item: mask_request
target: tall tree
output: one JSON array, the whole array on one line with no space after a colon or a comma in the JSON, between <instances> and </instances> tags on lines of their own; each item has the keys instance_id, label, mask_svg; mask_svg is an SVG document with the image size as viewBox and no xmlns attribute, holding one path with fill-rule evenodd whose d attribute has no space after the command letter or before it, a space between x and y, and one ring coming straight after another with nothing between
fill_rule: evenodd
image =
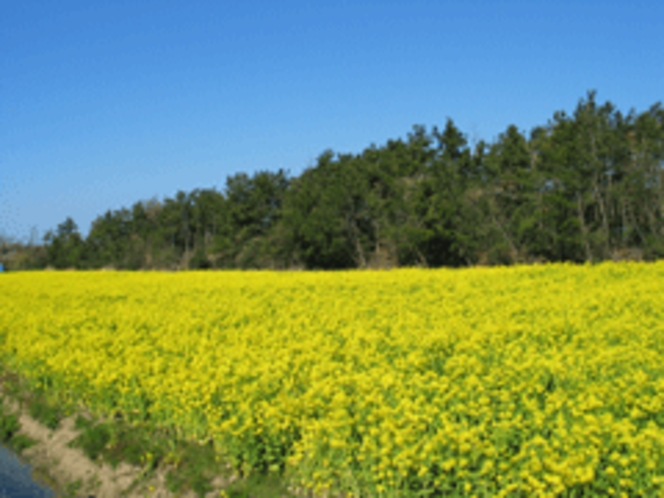
<instances>
[{"instance_id":1,"label":"tall tree","mask_svg":"<svg viewBox=\"0 0 664 498\"><path fill-rule=\"evenodd\" d=\"M48 231L44 238L47 250L48 263L59 269L69 268L84 267L86 263L84 259L83 247L83 241L76 224L71 217L67 217L65 221L58 225L56 232Z\"/></svg>"}]
</instances>

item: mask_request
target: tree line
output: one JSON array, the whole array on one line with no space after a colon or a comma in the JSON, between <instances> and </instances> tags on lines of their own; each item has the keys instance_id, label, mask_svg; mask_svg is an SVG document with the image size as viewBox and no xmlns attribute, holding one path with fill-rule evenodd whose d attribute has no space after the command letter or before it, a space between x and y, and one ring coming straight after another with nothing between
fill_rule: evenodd
<instances>
[{"instance_id":1,"label":"tree line","mask_svg":"<svg viewBox=\"0 0 664 498\"><path fill-rule=\"evenodd\" d=\"M657 259L664 256L664 110L659 102L644 112L623 114L611 103L597 104L594 91L577 103L574 113L556 112L546 125L535 127L527 136L512 124L491 143L480 141L472 146L450 118L442 129L415 126L405 139L388 140L383 146L372 145L356 155L324 151L312 166L295 178L283 170L230 175L222 191L213 188L179 192L172 198L136 202L133 206L109 211L95 219L87 237L83 238L71 217L46 234L43 246L24 248L13 267L36 268L196 269L213 268L321 269L503 265L550 261L597 262L609 259Z\"/></svg>"}]
</instances>

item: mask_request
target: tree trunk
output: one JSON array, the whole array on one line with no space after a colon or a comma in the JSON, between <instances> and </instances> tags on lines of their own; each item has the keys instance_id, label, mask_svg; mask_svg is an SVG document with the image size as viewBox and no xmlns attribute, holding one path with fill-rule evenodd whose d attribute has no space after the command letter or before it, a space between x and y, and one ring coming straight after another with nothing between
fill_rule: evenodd
<instances>
[{"instance_id":1,"label":"tree trunk","mask_svg":"<svg viewBox=\"0 0 664 498\"><path fill-rule=\"evenodd\" d=\"M354 259L359 268L366 268L367 262L363 247L362 246L360 236L360 232L354 219L349 216L347 219L347 223L349 227L350 234L354 245L356 254Z\"/></svg>"},{"instance_id":2,"label":"tree trunk","mask_svg":"<svg viewBox=\"0 0 664 498\"><path fill-rule=\"evenodd\" d=\"M510 256L512 260L512 264L517 264L520 260L520 252L516 246L516 245L505 229L502 223L498 219L495 213L495 209L492 209L494 203L490 202L489 210L490 212L491 218L494 224L498 229L508 243L510 250Z\"/></svg>"},{"instance_id":3,"label":"tree trunk","mask_svg":"<svg viewBox=\"0 0 664 498\"><path fill-rule=\"evenodd\" d=\"M594 177L594 189L595 197L598 203L602 222L602 226L604 239L605 251L605 257L608 257L610 254L610 233L607 212L604 200L599 188L599 183L596 174Z\"/></svg>"},{"instance_id":4,"label":"tree trunk","mask_svg":"<svg viewBox=\"0 0 664 498\"><path fill-rule=\"evenodd\" d=\"M586 261L593 262L592 252L590 246L588 236L588 232L587 227L585 223L583 202L581 196L581 194L577 192L577 197L578 217L580 224L583 243L586 254Z\"/></svg>"}]
</instances>

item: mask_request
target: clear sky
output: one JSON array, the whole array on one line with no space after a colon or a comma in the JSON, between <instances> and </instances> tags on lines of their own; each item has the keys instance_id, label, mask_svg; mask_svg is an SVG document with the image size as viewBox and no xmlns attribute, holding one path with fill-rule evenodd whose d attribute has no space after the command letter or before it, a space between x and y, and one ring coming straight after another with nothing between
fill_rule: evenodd
<instances>
[{"instance_id":1,"label":"clear sky","mask_svg":"<svg viewBox=\"0 0 664 498\"><path fill-rule=\"evenodd\" d=\"M32 231L40 236L71 215L85 236L93 219L108 210L197 188L223 187L229 174L284 168L296 176L326 149L352 153L407 135L414 124L442 127L449 116L471 140L492 141L512 123L525 132L548 121L556 110L572 111L588 90L596 89L598 102L611 101L621 110L642 112L664 98L664 1L419 0L241 0L57 0L3 0L0 17L0 234L26 241Z\"/></svg>"}]
</instances>

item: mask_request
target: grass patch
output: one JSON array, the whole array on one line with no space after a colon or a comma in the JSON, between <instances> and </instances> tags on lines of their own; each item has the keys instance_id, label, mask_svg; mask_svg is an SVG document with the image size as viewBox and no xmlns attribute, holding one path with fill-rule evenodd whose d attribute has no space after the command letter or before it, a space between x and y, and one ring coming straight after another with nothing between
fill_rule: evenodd
<instances>
[{"instance_id":1,"label":"grass patch","mask_svg":"<svg viewBox=\"0 0 664 498\"><path fill-rule=\"evenodd\" d=\"M286 497L294 496L289 491L287 485L279 476L273 475L254 474L245 479L233 482L225 491L228 498L263 498Z\"/></svg>"},{"instance_id":2,"label":"grass patch","mask_svg":"<svg viewBox=\"0 0 664 498\"><path fill-rule=\"evenodd\" d=\"M213 489L212 482L217 476L231 481L232 471L219 458L212 444L202 444L177 438L175 431L152 427L148 423L134 425L119 417L103 420L95 420L78 414L73 425L80 434L68 445L82 450L91 461L105 461L114 467L123 462L142 468L142 477L133 487L140 486L141 481L147 480L159 469L166 470L166 485L169 490L177 495L192 491L201 497ZM3 393L23 406L33 418L52 430L57 429L65 416L74 411L73 407L55 401L58 393L32 389L26 381L0 365L0 383ZM293 496L288 490L286 482L279 474L255 473L243 478L234 480L225 490L226 496L236 498L265 498ZM20 428L17 415L5 413L4 406L0 405L0 441L18 453L37 443L24 435L16 434ZM83 484L77 481L62 490L64 497L75 497Z\"/></svg>"},{"instance_id":3,"label":"grass patch","mask_svg":"<svg viewBox=\"0 0 664 498\"><path fill-rule=\"evenodd\" d=\"M115 466L123 461L143 468L143 476L148 477L162 464L169 469L166 475L166 485L171 492L178 494L191 490L201 496L212 490L211 480L225 470L218 462L212 446L176 440L166 431L133 426L122 420L95 422L80 416L75 419L75 427L82 432L68 446L80 448L93 461L101 459Z\"/></svg>"},{"instance_id":4,"label":"grass patch","mask_svg":"<svg viewBox=\"0 0 664 498\"><path fill-rule=\"evenodd\" d=\"M22 434L17 434L20 428L20 424L16 415L6 413L2 400L0 398L0 443L4 444L17 453L20 453L24 450L36 444L36 442L27 436Z\"/></svg>"},{"instance_id":5,"label":"grass patch","mask_svg":"<svg viewBox=\"0 0 664 498\"><path fill-rule=\"evenodd\" d=\"M93 461L99 460L105 453L112 437L110 427L106 424L95 425L86 421L83 417L78 416L75 423L75 428L83 431L67 445L71 447L82 449L88 458ZM106 459L110 462L109 454Z\"/></svg>"},{"instance_id":6,"label":"grass patch","mask_svg":"<svg viewBox=\"0 0 664 498\"><path fill-rule=\"evenodd\" d=\"M82 432L68 445L82 449L91 460L103 459L115 468L121 461L150 470L154 470L163 459L166 452L165 444L157 434L138 427L133 426L121 420L96 422L79 415L75 421L75 428Z\"/></svg>"},{"instance_id":7,"label":"grass patch","mask_svg":"<svg viewBox=\"0 0 664 498\"><path fill-rule=\"evenodd\" d=\"M13 437L8 441L8 445L11 449L17 453L22 453L26 449L35 445L36 441L29 437L23 434L18 434Z\"/></svg>"},{"instance_id":8,"label":"grass patch","mask_svg":"<svg viewBox=\"0 0 664 498\"><path fill-rule=\"evenodd\" d=\"M68 407L61 400L53 399L47 397L51 394L41 389L32 389L26 381L14 373L5 369L3 365L0 365L0 385L3 391L9 397L20 403L20 405L26 407L30 416L43 425L52 430L57 430L61 421L67 414Z\"/></svg>"},{"instance_id":9,"label":"grass patch","mask_svg":"<svg viewBox=\"0 0 664 498\"><path fill-rule=\"evenodd\" d=\"M76 498L83 485L82 481L80 479L67 485L64 490L64 494L65 498Z\"/></svg>"},{"instance_id":10,"label":"grass patch","mask_svg":"<svg viewBox=\"0 0 664 498\"><path fill-rule=\"evenodd\" d=\"M79 415L75 421L75 428L81 432L68 446L82 449L92 461L102 460L115 466L123 461L143 468L143 477L148 478L159 468L168 469L166 475L166 485L169 491L178 495L192 490L200 497L213 490L212 482L215 477L221 476L230 479L230 470L220 462L212 444L202 444L178 439L168 431L146 427L134 426L121 419L109 421L93 421ZM255 498L282 496L289 496L285 482L277 475L254 474L245 479L235 481L225 490L228 496Z\"/></svg>"},{"instance_id":11,"label":"grass patch","mask_svg":"<svg viewBox=\"0 0 664 498\"><path fill-rule=\"evenodd\" d=\"M142 468L144 477L149 477L161 464L169 468L166 479L168 489L176 494L191 490L201 495L212 490L211 481L223 469L217 461L213 448L209 446L175 440L172 435L165 431L147 427L132 426L122 419L97 422L78 416L75 421L75 428L82 432L68 445L82 449L92 461L103 460L116 467L122 461Z\"/></svg>"},{"instance_id":12,"label":"grass patch","mask_svg":"<svg viewBox=\"0 0 664 498\"><path fill-rule=\"evenodd\" d=\"M6 414L3 406L0 405L0 443L7 443L13 438L16 433L20 428L17 416L12 414Z\"/></svg>"},{"instance_id":13,"label":"grass patch","mask_svg":"<svg viewBox=\"0 0 664 498\"><path fill-rule=\"evenodd\" d=\"M28 409L30 416L45 426L52 430L56 430L59 426L60 422L64 415L58 407L48 402L43 397L33 397L28 403L29 408Z\"/></svg>"},{"instance_id":14,"label":"grass patch","mask_svg":"<svg viewBox=\"0 0 664 498\"><path fill-rule=\"evenodd\" d=\"M192 490L200 496L212 490L210 483L212 479L216 475L222 470L216 459L216 455L211 445L201 445L189 442L180 442L177 446L175 453L176 457L176 461L173 469L167 474L166 479L167 486L169 490L175 493L188 488Z\"/></svg>"}]
</instances>

